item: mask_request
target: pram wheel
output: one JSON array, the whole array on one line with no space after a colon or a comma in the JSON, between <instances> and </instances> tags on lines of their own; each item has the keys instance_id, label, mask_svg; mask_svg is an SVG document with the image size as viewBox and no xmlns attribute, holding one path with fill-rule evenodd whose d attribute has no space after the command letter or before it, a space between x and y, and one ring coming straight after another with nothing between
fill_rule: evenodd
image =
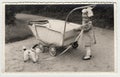
<instances>
[{"instance_id":1,"label":"pram wheel","mask_svg":"<svg viewBox=\"0 0 120 77\"><path fill-rule=\"evenodd\" d=\"M75 50L78 46L78 42L77 41L73 43L72 46Z\"/></svg>"},{"instance_id":2,"label":"pram wheel","mask_svg":"<svg viewBox=\"0 0 120 77\"><path fill-rule=\"evenodd\" d=\"M51 45L49 48L49 52L51 56L56 56L57 54L56 49L54 45Z\"/></svg>"},{"instance_id":3,"label":"pram wheel","mask_svg":"<svg viewBox=\"0 0 120 77\"><path fill-rule=\"evenodd\" d=\"M44 53L45 50L43 45L39 44L39 47L42 53Z\"/></svg>"}]
</instances>

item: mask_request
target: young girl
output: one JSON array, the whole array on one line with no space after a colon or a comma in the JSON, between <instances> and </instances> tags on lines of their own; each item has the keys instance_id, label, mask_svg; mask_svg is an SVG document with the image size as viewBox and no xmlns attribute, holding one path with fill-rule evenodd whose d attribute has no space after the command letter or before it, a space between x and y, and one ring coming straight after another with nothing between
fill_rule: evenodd
<instances>
[{"instance_id":1,"label":"young girl","mask_svg":"<svg viewBox=\"0 0 120 77\"><path fill-rule=\"evenodd\" d=\"M90 60L92 56L91 53L91 46L95 44L96 42L93 30L93 26L91 18L93 17L93 14L92 7L88 7L82 10L82 25L81 29L85 30L84 31L83 36L83 41L84 39L86 53L83 57L83 60Z\"/></svg>"}]
</instances>

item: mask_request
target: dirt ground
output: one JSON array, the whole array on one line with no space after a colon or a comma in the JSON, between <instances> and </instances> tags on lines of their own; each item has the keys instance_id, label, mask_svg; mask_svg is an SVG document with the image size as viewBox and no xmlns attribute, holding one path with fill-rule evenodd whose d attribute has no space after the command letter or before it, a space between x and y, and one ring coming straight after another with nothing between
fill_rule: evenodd
<instances>
[{"instance_id":1,"label":"dirt ground","mask_svg":"<svg viewBox=\"0 0 120 77\"><path fill-rule=\"evenodd\" d=\"M29 38L25 40L12 43L5 44L5 72L114 72L114 31L104 29L95 27L96 38L97 40L97 44L93 46L92 50L92 54L93 56L91 60L86 61L82 60L82 57L85 53L85 51L83 46L83 42L79 41L79 47L76 49L71 49L64 54L60 56L57 56L53 58L47 51L44 53L40 53L39 61L36 63L31 62L31 61L24 63L23 60L23 53L22 49L23 45L29 48L39 42L34 38L36 37ZM22 14L17 14L17 19L21 19L26 21L27 20L39 19L44 18L44 17L32 15Z\"/></svg>"}]
</instances>

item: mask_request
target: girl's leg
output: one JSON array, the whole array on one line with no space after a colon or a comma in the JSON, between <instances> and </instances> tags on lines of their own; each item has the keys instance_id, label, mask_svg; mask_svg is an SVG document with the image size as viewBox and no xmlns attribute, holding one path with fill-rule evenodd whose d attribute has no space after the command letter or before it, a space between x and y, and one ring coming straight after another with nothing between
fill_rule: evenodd
<instances>
[{"instance_id":1,"label":"girl's leg","mask_svg":"<svg viewBox=\"0 0 120 77\"><path fill-rule=\"evenodd\" d=\"M91 53L91 51L92 53L91 48L94 44L95 39L94 39L93 35L93 31L91 30L88 32L84 33L83 38L85 45L84 43L85 47L85 53L86 51L84 58L83 56L83 60L90 60L92 56Z\"/></svg>"},{"instance_id":2,"label":"girl's leg","mask_svg":"<svg viewBox=\"0 0 120 77\"><path fill-rule=\"evenodd\" d=\"M85 46L86 53L84 57L83 55L83 60L90 60L92 56L91 53L91 46L87 46L86 48Z\"/></svg>"}]
</instances>

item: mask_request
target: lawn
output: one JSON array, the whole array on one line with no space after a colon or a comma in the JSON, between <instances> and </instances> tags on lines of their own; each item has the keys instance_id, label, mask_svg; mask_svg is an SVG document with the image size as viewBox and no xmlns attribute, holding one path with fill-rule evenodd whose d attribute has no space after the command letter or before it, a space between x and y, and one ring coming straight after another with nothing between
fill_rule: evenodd
<instances>
[{"instance_id":1,"label":"lawn","mask_svg":"<svg viewBox=\"0 0 120 77\"><path fill-rule=\"evenodd\" d=\"M27 25L27 23L25 21L16 19L16 21L14 22L16 22L15 26L13 25L6 25L5 28L5 43L8 43L17 41L25 39L30 37L33 36L32 32L31 31Z\"/></svg>"}]
</instances>

